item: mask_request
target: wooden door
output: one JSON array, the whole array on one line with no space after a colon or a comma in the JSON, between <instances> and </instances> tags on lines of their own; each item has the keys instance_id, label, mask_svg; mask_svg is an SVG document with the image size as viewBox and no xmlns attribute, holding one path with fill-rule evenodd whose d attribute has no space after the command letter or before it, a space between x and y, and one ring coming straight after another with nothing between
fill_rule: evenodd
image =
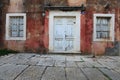
<instances>
[{"instance_id":1,"label":"wooden door","mask_svg":"<svg viewBox=\"0 0 120 80\"><path fill-rule=\"evenodd\" d=\"M74 51L74 46L75 48L74 42L75 44L75 38L74 40L75 36L74 32L75 33L74 31L76 22L75 21L75 17L54 17L54 51L61 52L69 52Z\"/></svg>"}]
</instances>

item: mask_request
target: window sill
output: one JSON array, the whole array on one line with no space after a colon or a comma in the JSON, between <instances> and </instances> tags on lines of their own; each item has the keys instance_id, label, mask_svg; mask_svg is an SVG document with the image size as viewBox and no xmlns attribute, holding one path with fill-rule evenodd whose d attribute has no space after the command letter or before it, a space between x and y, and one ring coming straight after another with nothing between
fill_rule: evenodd
<instances>
[{"instance_id":1,"label":"window sill","mask_svg":"<svg viewBox=\"0 0 120 80\"><path fill-rule=\"evenodd\" d=\"M17 37L12 38L14 37L9 37L11 38L6 38L6 40L26 40L26 38L24 37L21 38Z\"/></svg>"},{"instance_id":2,"label":"window sill","mask_svg":"<svg viewBox=\"0 0 120 80\"><path fill-rule=\"evenodd\" d=\"M114 39L95 39L92 41L101 42L114 42Z\"/></svg>"}]
</instances>

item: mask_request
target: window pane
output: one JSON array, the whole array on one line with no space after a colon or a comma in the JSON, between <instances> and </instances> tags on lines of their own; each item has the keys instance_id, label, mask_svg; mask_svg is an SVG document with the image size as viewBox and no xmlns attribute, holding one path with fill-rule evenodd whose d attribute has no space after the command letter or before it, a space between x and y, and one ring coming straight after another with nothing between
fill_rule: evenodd
<instances>
[{"instance_id":1,"label":"window pane","mask_svg":"<svg viewBox=\"0 0 120 80\"><path fill-rule=\"evenodd\" d=\"M23 31L18 32L20 33L19 36L22 37L23 37Z\"/></svg>"},{"instance_id":2,"label":"window pane","mask_svg":"<svg viewBox=\"0 0 120 80\"><path fill-rule=\"evenodd\" d=\"M23 30L23 25L20 25L19 28L19 30Z\"/></svg>"},{"instance_id":3,"label":"window pane","mask_svg":"<svg viewBox=\"0 0 120 80\"><path fill-rule=\"evenodd\" d=\"M104 17L97 17L96 30L97 35L96 33L97 38L102 39L100 38L105 39L109 39L110 38L109 34L110 30L109 22L110 24L110 18Z\"/></svg>"},{"instance_id":4,"label":"window pane","mask_svg":"<svg viewBox=\"0 0 120 80\"><path fill-rule=\"evenodd\" d=\"M11 36L13 37L17 37L18 33L17 31L12 31L12 32Z\"/></svg>"},{"instance_id":5,"label":"window pane","mask_svg":"<svg viewBox=\"0 0 120 80\"><path fill-rule=\"evenodd\" d=\"M10 26L9 24L10 30L10 37L23 37L23 18L24 20L23 16L14 16L10 17Z\"/></svg>"},{"instance_id":6,"label":"window pane","mask_svg":"<svg viewBox=\"0 0 120 80\"><path fill-rule=\"evenodd\" d=\"M23 17L20 17L20 25L23 25Z\"/></svg>"}]
</instances>

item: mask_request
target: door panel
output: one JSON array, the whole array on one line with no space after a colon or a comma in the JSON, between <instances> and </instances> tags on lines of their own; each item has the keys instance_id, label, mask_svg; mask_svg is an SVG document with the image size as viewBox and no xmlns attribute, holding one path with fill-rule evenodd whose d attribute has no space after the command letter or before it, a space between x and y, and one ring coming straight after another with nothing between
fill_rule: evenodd
<instances>
[{"instance_id":1,"label":"door panel","mask_svg":"<svg viewBox=\"0 0 120 80\"><path fill-rule=\"evenodd\" d=\"M67 52L74 50L74 35L75 21L75 17L55 17L54 20L54 51L59 51L64 52L62 51Z\"/></svg>"},{"instance_id":2,"label":"door panel","mask_svg":"<svg viewBox=\"0 0 120 80\"><path fill-rule=\"evenodd\" d=\"M73 32L74 34L74 29L75 25L74 27L75 23L74 25L75 18L67 18L66 20L65 33L66 31L65 36L66 46L65 47L65 51L70 51L74 49L74 36Z\"/></svg>"},{"instance_id":3,"label":"door panel","mask_svg":"<svg viewBox=\"0 0 120 80\"><path fill-rule=\"evenodd\" d=\"M60 51L64 51L64 45L63 47L64 43L64 25L62 19L55 19L55 23L54 27L55 25L54 30L55 28L54 33L54 50Z\"/></svg>"}]
</instances>

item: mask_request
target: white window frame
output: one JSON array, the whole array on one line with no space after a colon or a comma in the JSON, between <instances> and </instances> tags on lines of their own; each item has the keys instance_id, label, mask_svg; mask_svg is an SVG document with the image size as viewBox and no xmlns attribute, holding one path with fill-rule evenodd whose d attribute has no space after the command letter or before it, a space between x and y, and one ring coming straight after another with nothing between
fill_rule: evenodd
<instances>
[{"instance_id":1,"label":"white window frame","mask_svg":"<svg viewBox=\"0 0 120 80\"><path fill-rule=\"evenodd\" d=\"M94 14L94 25L93 30L94 28L93 33L93 41L114 41L114 34L115 20L115 15L113 14ZM102 39L97 39L96 33L97 35L96 30L97 17L107 17L105 18L109 17L110 19L110 26L111 24L110 29L110 39L104 39L100 38Z\"/></svg>"},{"instance_id":2,"label":"white window frame","mask_svg":"<svg viewBox=\"0 0 120 80\"><path fill-rule=\"evenodd\" d=\"M10 13L6 14L6 40L26 40L26 14L24 13ZM11 37L9 34L9 25L10 21L9 21L11 16L23 16L23 23L24 21L23 28L23 37Z\"/></svg>"}]
</instances>

